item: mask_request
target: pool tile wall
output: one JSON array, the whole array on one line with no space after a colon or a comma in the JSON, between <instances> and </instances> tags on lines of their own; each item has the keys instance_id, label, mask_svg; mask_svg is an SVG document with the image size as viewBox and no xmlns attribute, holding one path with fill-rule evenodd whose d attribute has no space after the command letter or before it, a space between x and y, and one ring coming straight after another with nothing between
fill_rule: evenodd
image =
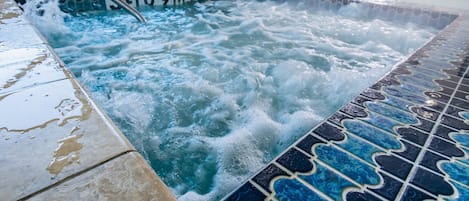
<instances>
[{"instance_id":1,"label":"pool tile wall","mask_svg":"<svg viewBox=\"0 0 469 201\"><path fill-rule=\"evenodd\" d=\"M445 12L409 8L391 7L366 3L372 12L378 10L379 15L371 13L365 14L384 19L400 19L399 14L403 14L420 24L432 26L445 29L405 61L397 65L388 74L307 134L223 200L423 200L427 199L462 200L469 200L469 165L468 161L469 129L469 16L465 14L456 15ZM335 5L338 1L332 1L331 5Z\"/></svg>"}]
</instances>

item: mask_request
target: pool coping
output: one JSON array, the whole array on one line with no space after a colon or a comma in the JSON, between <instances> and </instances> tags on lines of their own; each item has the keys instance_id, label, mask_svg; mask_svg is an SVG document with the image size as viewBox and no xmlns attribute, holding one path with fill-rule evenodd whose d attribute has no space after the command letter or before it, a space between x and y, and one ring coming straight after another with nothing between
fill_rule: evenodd
<instances>
[{"instance_id":1,"label":"pool coping","mask_svg":"<svg viewBox=\"0 0 469 201\"><path fill-rule=\"evenodd\" d=\"M12 157L0 156L1 164L9 164L0 168L0 173L5 179L0 186L0 195L7 200L81 200L87 198L137 200L145 199L168 200L176 200L170 191L101 109L91 99L35 28L22 16L21 12L12 0L0 0L0 30L20 27L21 31L27 30L22 36L10 36L0 35L0 58L12 52L30 51L37 52L29 58L19 58L12 63L3 63L0 59L0 70L11 69L13 80L8 79L8 87L0 87L0 117L6 119L19 117L28 117L28 111L17 112L17 108L28 108L34 98L19 104L24 98L36 93L48 97L58 91L58 100L74 100L63 107L62 113L55 113L51 116L36 120L41 123L30 127L11 129L0 124L0 150L8 153L17 154ZM311 136L329 144L337 143L337 140L326 140L317 129L326 124L332 128L327 130L344 129L341 118L338 125L330 121L337 113L349 118L368 110L366 102L379 102L383 88L403 82L394 76L404 75L409 72L401 69L413 65L419 65L420 60L427 58L426 52L435 50L432 46L444 46L441 41L451 40L460 42L463 46L466 56L468 39L462 41L446 27L432 40L404 61L398 64L378 82L304 136L265 167L260 170L224 199L229 200L238 200L244 196L251 198L269 198L276 201L274 190L272 194L260 184L259 175L268 183L269 188L273 188L273 183L280 178L292 178L296 181L301 173L293 171L277 162L292 150L299 156L291 158L293 164L312 163L315 156L306 149L301 149L298 144L302 143L312 147ZM377 172L384 172L381 178L388 178L378 185L364 185L354 191L353 198L368 198L389 199L382 195L383 187L391 181L400 179L393 173L377 168ZM458 31L468 33L468 29L469 17L454 9L425 8L430 10L455 14L459 17L449 25ZM417 195L425 195L431 198L443 198L416 184L410 180L405 184L413 188L405 188L397 194L403 198L410 190ZM456 181L446 173L438 173L425 165L415 165L419 168L450 181ZM306 186L310 191L326 198L331 198L317 188L300 179L300 183ZM429 147L434 138L446 142L453 138L446 139L430 133L424 144ZM67 155L60 155L66 141L79 148L65 150ZM453 89L449 102L453 99L466 75L464 75ZM445 47L454 54L458 42L451 47ZM428 152L442 157L447 156L433 150ZM278 175L278 170L289 173L288 177ZM53 166L65 158L69 163ZM397 155L390 149L387 154L391 156ZM448 116L454 119L461 120L451 115L443 115L444 111L440 116ZM41 165L30 163L41 159ZM42 62L47 66L34 66ZM449 156L453 161L459 157ZM27 179L18 179L20 174ZM62 108L53 106L54 111ZM419 131L423 129L410 126ZM43 144L37 145L41 142L46 142L47 146ZM311 158L305 161L304 156ZM11 114L13 106L15 114ZM7 152L7 148L15 149ZM31 155L35 152L44 153ZM11 99L12 104L6 104ZM354 119L362 118L357 115ZM401 7L408 8L408 4ZM76 110L72 106L81 108ZM455 142L458 147L463 146ZM35 174L22 174L30 172ZM467 158L467 152L463 157Z\"/></svg>"},{"instance_id":2,"label":"pool coping","mask_svg":"<svg viewBox=\"0 0 469 201\"><path fill-rule=\"evenodd\" d=\"M177 200L167 187L104 112L93 101L45 40L32 24L26 20L19 8L13 0L0 0L0 83L0 148L2 152L0 174L2 178L0 185L0 196L2 200L169 200Z\"/></svg>"}]
</instances>

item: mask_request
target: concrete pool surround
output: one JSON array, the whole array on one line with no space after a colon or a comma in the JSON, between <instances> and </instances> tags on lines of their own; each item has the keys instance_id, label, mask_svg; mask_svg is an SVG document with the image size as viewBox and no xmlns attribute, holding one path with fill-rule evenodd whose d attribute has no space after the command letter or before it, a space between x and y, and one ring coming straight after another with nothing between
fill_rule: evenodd
<instances>
[{"instance_id":1,"label":"concrete pool surround","mask_svg":"<svg viewBox=\"0 0 469 201\"><path fill-rule=\"evenodd\" d=\"M265 167L259 167L259 171L223 200L421 200L426 199L469 200L469 165L468 161L469 139L469 13L450 9L393 6L365 3L370 12L363 14L381 19L395 20L406 19L415 23L443 29L436 37L404 61L398 64L380 80L313 129ZM33 26L25 18L13 0L0 0L0 150L1 200L172 200L176 199L147 163L101 109L93 101ZM351 1L330 1L329 9ZM317 1L310 1L313 7Z\"/></svg>"}]
</instances>

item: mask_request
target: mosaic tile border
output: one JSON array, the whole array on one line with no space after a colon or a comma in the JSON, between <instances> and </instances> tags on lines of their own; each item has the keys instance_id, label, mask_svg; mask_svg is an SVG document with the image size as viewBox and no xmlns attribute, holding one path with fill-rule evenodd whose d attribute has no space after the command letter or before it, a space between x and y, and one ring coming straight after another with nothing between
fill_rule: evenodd
<instances>
[{"instance_id":1,"label":"mosaic tile border","mask_svg":"<svg viewBox=\"0 0 469 201\"><path fill-rule=\"evenodd\" d=\"M422 10L414 10L411 19L422 24L442 28L451 23L431 41L403 62L397 65L388 74L307 134L223 200L373 200L422 200L426 199L469 200L469 76L468 72L469 56L469 16L463 15L456 16L446 13L435 14L436 11L424 11L430 13L430 18L421 17ZM364 3L370 6L370 10L378 8L381 17L389 19L398 19L398 15L382 14L387 6ZM393 12L403 13L399 7L388 7ZM335 6L338 1L331 1Z\"/></svg>"}]
</instances>

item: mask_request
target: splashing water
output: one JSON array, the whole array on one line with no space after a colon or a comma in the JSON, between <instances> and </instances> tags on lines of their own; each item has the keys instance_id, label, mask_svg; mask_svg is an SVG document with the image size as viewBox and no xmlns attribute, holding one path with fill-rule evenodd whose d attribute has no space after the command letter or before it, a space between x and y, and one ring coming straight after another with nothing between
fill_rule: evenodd
<instances>
[{"instance_id":1,"label":"splashing water","mask_svg":"<svg viewBox=\"0 0 469 201\"><path fill-rule=\"evenodd\" d=\"M434 36L437 30L429 28L424 29L412 24L396 24L379 20L357 18L362 11L360 5L353 4L343 7L338 12L305 10L301 5L281 4L269 1L216 1L175 8L154 7L141 10L148 22L142 25L123 12L108 12L84 13L64 20L61 35L53 34L47 29L42 29L59 55L135 146L178 197L179 200L218 200L317 124L387 72L395 64Z\"/></svg>"}]
</instances>

